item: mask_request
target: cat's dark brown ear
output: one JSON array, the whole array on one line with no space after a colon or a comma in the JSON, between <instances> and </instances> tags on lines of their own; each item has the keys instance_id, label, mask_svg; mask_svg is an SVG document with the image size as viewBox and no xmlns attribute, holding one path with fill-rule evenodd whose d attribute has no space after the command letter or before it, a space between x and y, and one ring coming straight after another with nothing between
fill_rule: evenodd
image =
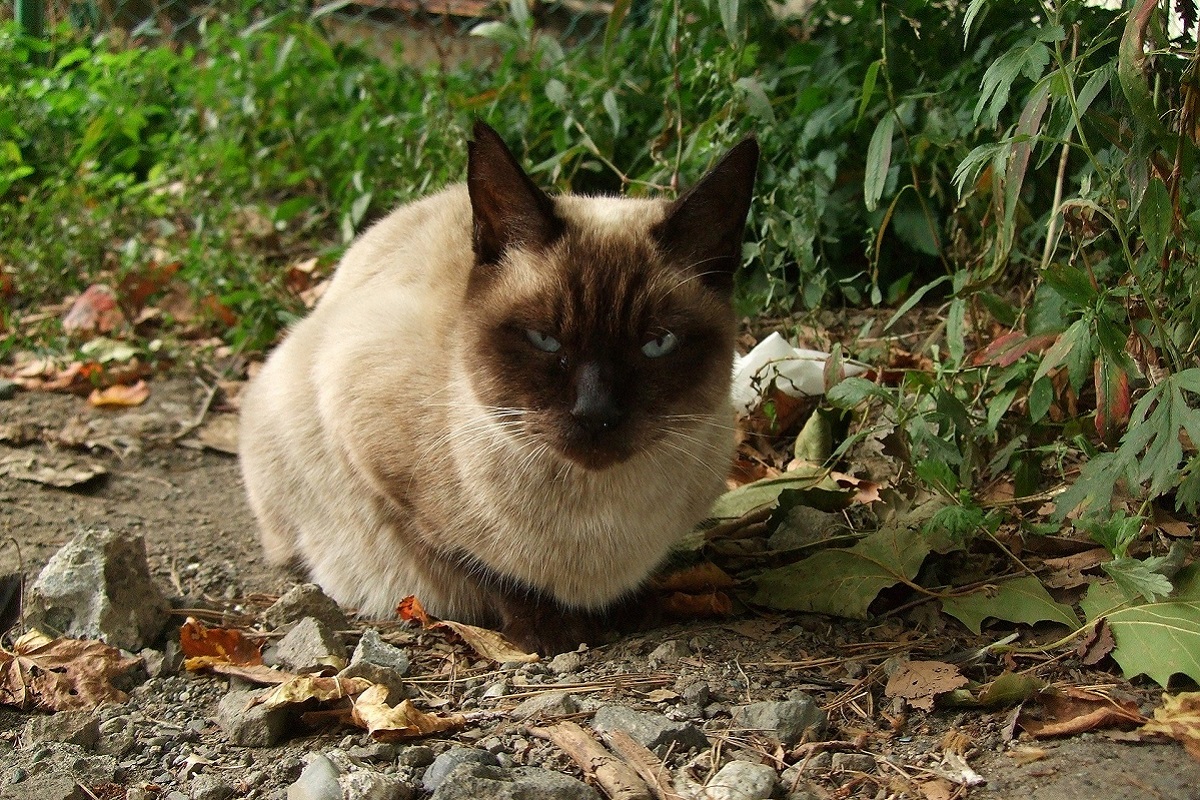
<instances>
[{"instance_id":1,"label":"cat's dark brown ear","mask_svg":"<svg viewBox=\"0 0 1200 800\"><path fill-rule=\"evenodd\" d=\"M750 137L737 144L724 158L672 204L664 221L655 226L653 234L663 250L688 270L696 272L710 286L725 293L732 290L733 274L740 265L745 224L753 195L753 189L759 156L759 146L754 138Z\"/></svg>"},{"instance_id":2,"label":"cat's dark brown ear","mask_svg":"<svg viewBox=\"0 0 1200 800\"><path fill-rule=\"evenodd\" d=\"M496 264L506 250L515 246L537 247L549 245L562 232L562 223L556 216L552 200L531 181L499 135L490 126L476 121L468 151L468 171L467 182L473 213L473 241L477 264Z\"/></svg>"}]
</instances>

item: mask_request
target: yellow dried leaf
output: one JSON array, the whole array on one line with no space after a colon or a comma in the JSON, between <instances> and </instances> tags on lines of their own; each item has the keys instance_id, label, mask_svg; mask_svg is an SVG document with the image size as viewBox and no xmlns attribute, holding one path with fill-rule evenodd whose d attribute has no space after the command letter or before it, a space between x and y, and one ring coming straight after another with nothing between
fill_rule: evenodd
<instances>
[{"instance_id":1,"label":"yellow dried leaf","mask_svg":"<svg viewBox=\"0 0 1200 800\"><path fill-rule=\"evenodd\" d=\"M149 397L150 389L144 380L138 380L135 384L131 385L116 384L105 389L94 389L88 397L88 403L93 406L100 407L127 407L140 405Z\"/></svg>"},{"instance_id":2,"label":"yellow dried leaf","mask_svg":"<svg viewBox=\"0 0 1200 800\"><path fill-rule=\"evenodd\" d=\"M272 709L287 705L304 703L309 700L326 701L344 698L362 693L376 685L362 678L341 678L334 676L296 675L281 683L258 702L268 709Z\"/></svg>"},{"instance_id":3,"label":"yellow dried leaf","mask_svg":"<svg viewBox=\"0 0 1200 800\"><path fill-rule=\"evenodd\" d=\"M1142 728L1142 732L1164 734L1177 740L1183 744L1186 751L1196 760L1200 762L1200 692L1185 692L1173 696L1164 694L1163 705L1154 711L1154 719L1147 722Z\"/></svg>"},{"instance_id":4,"label":"yellow dried leaf","mask_svg":"<svg viewBox=\"0 0 1200 800\"><path fill-rule=\"evenodd\" d=\"M533 662L539 660L538 654L524 652L510 642L498 632L483 628L452 621L443 621L436 624L448 628L456 633L480 656L499 662Z\"/></svg>"},{"instance_id":5,"label":"yellow dried leaf","mask_svg":"<svg viewBox=\"0 0 1200 800\"><path fill-rule=\"evenodd\" d=\"M419 710L408 699L395 706L390 706L386 703L387 687L380 685L372 685L355 700L352 712L352 719L355 724L367 730L373 738L382 741L396 741L421 737L462 727L469 721L463 713L440 716Z\"/></svg>"},{"instance_id":6,"label":"yellow dried leaf","mask_svg":"<svg viewBox=\"0 0 1200 800\"><path fill-rule=\"evenodd\" d=\"M118 649L95 640L52 639L37 631L30 631L16 641L12 652L0 650L0 705L10 705L24 710L37 709L52 711L93 708L103 703L124 703L126 695L111 684L112 679L128 671L141 662L141 658L123 658Z\"/></svg>"}]
</instances>

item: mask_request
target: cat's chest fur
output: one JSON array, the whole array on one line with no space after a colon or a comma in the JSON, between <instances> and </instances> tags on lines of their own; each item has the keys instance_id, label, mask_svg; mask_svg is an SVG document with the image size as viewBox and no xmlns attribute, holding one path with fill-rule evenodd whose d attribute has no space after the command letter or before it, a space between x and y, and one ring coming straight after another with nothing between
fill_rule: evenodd
<instances>
[{"instance_id":1,"label":"cat's chest fur","mask_svg":"<svg viewBox=\"0 0 1200 800\"><path fill-rule=\"evenodd\" d=\"M335 599L373 614L388 614L405 595L416 594L433 614L500 625L542 650L571 646L575 632L546 640L519 619L531 609L557 607L566 615L601 609L637 588L680 535L701 520L721 487L733 444L728 389L734 325L728 295L758 150L746 143L679 202L548 196L533 187L494 133L481 127L472 146L468 183L399 209L367 232L348 252L315 312L298 324L252 384L243 404L241 456L245 481L269 556L299 562Z\"/></svg>"}]
</instances>

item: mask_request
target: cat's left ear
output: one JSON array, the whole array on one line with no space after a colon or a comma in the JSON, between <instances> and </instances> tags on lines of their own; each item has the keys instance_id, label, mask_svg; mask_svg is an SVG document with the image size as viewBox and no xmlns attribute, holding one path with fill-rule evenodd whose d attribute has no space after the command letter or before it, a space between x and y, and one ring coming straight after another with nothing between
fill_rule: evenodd
<instances>
[{"instance_id":1,"label":"cat's left ear","mask_svg":"<svg viewBox=\"0 0 1200 800\"><path fill-rule=\"evenodd\" d=\"M723 292L732 292L733 274L740 265L745 223L751 203L760 147L752 136L738 144L714 167L671 205L666 218L653 228L653 235L663 250L689 270L695 272L711 287Z\"/></svg>"},{"instance_id":2,"label":"cat's left ear","mask_svg":"<svg viewBox=\"0 0 1200 800\"><path fill-rule=\"evenodd\" d=\"M562 231L562 223L555 214L553 201L531 181L499 135L490 126L477 121L468 148L468 171L467 182L473 213L473 241L477 264L496 264L507 249L516 246L539 247L549 245Z\"/></svg>"}]
</instances>

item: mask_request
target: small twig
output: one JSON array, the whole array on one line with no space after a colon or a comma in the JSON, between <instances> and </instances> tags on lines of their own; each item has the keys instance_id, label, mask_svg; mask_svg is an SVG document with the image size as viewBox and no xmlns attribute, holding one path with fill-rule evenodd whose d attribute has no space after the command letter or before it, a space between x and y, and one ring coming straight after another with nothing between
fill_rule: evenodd
<instances>
[{"instance_id":1,"label":"small twig","mask_svg":"<svg viewBox=\"0 0 1200 800\"><path fill-rule=\"evenodd\" d=\"M215 382L208 388L207 394L199 410L195 419L181 430L171 437L171 441L175 442L189 435L201 426L206 418L217 393L219 390L219 383ZM203 386L205 384L197 379Z\"/></svg>"},{"instance_id":2,"label":"small twig","mask_svg":"<svg viewBox=\"0 0 1200 800\"><path fill-rule=\"evenodd\" d=\"M625 731L616 730L602 734L604 741L611 749L625 760L647 785L656 800L684 800L682 796L675 791L668 772L662 762L649 750L634 740Z\"/></svg>"},{"instance_id":3,"label":"small twig","mask_svg":"<svg viewBox=\"0 0 1200 800\"><path fill-rule=\"evenodd\" d=\"M581 769L587 777L595 781L611 800L652 800L649 787L628 764L614 756L583 728L574 722L564 721L553 725L527 729L532 736L551 741L568 755Z\"/></svg>"}]
</instances>

